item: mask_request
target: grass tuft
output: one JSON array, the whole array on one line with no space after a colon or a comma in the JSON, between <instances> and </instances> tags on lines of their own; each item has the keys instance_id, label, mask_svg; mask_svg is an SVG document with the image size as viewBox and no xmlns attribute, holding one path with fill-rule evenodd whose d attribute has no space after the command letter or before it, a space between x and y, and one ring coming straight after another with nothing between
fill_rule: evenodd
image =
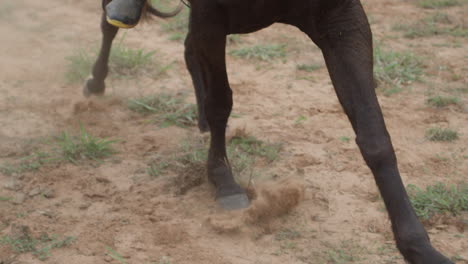
<instances>
[{"instance_id":1,"label":"grass tuft","mask_svg":"<svg viewBox=\"0 0 468 264\"><path fill-rule=\"evenodd\" d=\"M327 263L337 264L354 263L363 263L362 261L364 260L362 256L365 249L356 242L352 240L346 240L341 242L339 246L335 246L331 247L331 249L327 251L325 256Z\"/></svg>"},{"instance_id":2,"label":"grass tuft","mask_svg":"<svg viewBox=\"0 0 468 264\"><path fill-rule=\"evenodd\" d=\"M45 164L54 160L54 159L50 154L43 152L34 152L33 154L23 157L16 163L12 164L10 163L0 164L0 172L9 175L18 174L26 172L35 171L42 167Z\"/></svg>"},{"instance_id":3,"label":"grass tuft","mask_svg":"<svg viewBox=\"0 0 468 264\"><path fill-rule=\"evenodd\" d=\"M459 102L459 98L455 97L436 96L434 96L427 99L427 104L434 107L441 108L451 105L458 105L460 101Z\"/></svg>"},{"instance_id":4,"label":"grass tuft","mask_svg":"<svg viewBox=\"0 0 468 264\"><path fill-rule=\"evenodd\" d=\"M113 249L111 248L106 246L106 250L108 251L107 255L108 255L115 260L121 264L128 264L123 257L123 256Z\"/></svg>"},{"instance_id":5,"label":"grass tuft","mask_svg":"<svg viewBox=\"0 0 468 264\"><path fill-rule=\"evenodd\" d=\"M157 178L161 176L164 172L170 165L168 162L164 161L158 159L150 163L148 168L147 169L147 173L153 178Z\"/></svg>"},{"instance_id":6,"label":"grass tuft","mask_svg":"<svg viewBox=\"0 0 468 264\"><path fill-rule=\"evenodd\" d=\"M115 140L103 139L95 137L90 134L81 126L80 129L80 135L77 137L72 136L64 131L57 139L57 143L59 147L61 153L64 159L70 162L75 163L79 160L84 159L99 161L102 159L110 156L116 152L111 145L117 141Z\"/></svg>"},{"instance_id":7,"label":"grass tuft","mask_svg":"<svg viewBox=\"0 0 468 264\"><path fill-rule=\"evenodd\" d=\"M442 183L437 183L427 187L423 190L414 185L408 185L407 187L411 202L412 203L417 215L423 220L427 220L436 215L445 214L449 214L453 216L461 215L461 212L468 211L468 185L464 184L457 187L455 186L448 186Z\"/></svg>"},{"instance_id":8,"label":"grass tuft","mask_svg":"<svg viewBox=\"0 0 468 264\"><path fill-rule=\"evenodd\" d=\"M403 35L404 37L412 39L420 37L428 37L440 35L444 35L458 37L468 37L468 30L462 25L452 25L452 22L447 14L439 12L435 14L427 17L415 23L411 24L399 24L393 27L395 30L404 32Z\"/></svg>"},{"instance_id":9,"label":"grass tuft","mask_svg":"<svg viewBox=\"0 0 468 264\"><path fill-rule=\"evenodd\" d=\"M275 234L275 240L281 241L286 240L292 240L297 239L302 237L302 233L296 230L287 228L287 229L280 230L280 231Z\"/></svg>"},{"instance_id":10,"label":"grass tuft","mask_svg":"<svg viewBox=\"0 0 468 264\"><path fill-rule=\"evenodd\" d=\"M435 9L439 8L456 6L461 5L461 2L458 0L420 0L418 3L419 6L424 8L431 9Z\"/></svg>"},{"instance_id":11,"label":"grass tuft","mask_svg":"<svg viewBox=\"0 0 468 264\"><path fill-rule=\"evenodd\" d=\"M448 128L444 128L436 127L435 128L431 128L426 131L426 138L430 140L431 141L437 141L448 142L456 140L459 138L458 132L455 131Z\"/></svg>"},{"instance_id":12,"label":"grass tuft","mask_svg":"<svg viewBox=\"0 0 468 264\"><path fill-rule=\"evenodd\" d=\"M54 248L60 248L65 247L71 244L75 239L74 237L66 237L62 239L58 239L55 235L50 237L46 234L41 235L38 240L28 234L23 234L19 237L3 236L0 240L0 244L9 245L12 250L17 253L26 253L30 252L40 260L44 261L51 255L50 251Z\"/></svg>"},{"instance_id":13,"label":"grass tuft","mask_svg":"<svg viewBox=\"0 0 468 264\"><path fill-rule=\"evenodd\" d=\"M281 148L281 144L272 144L264 142L252 136L241 136L237 135L233 136L229 142L229 146L233 152L238 152L242 151L252 156L257 156L265 158L268 162L272 162L278 158L278 154Z\"/></svg>"},{"instance_id":14,"label":"grass tuft","mask_svg":"<svg viewBox=\"0 0 468 264\"><path fill-rule=\"evenodd\" d=\"M155 114L155 121L162 127L166 127L174 125L181 127L195 126L197 123L197 107L193 104L188 104L184 102L183 98L164 94L156 94L158 95L149 96L130 100L128 104L129 109L135 112L147 115L150 114Z\"/></svg>"},{"instance_id":15,"label":"grass tuft","mask_svg":"<svg viewBox=\"0 0 468 264\"><path fill-rule=\"evenodd\" d=\"M157 67L154 62L153 56L154 58L155 51L146 51L143 49L134 49L126 47L123 43L125 39L125 35L123 35L119 41L113 45L111 51L109 59L109 67L111 75L128 77L129 76L134 76L142 72L157 69L159 73L164 72L168 67ZM66 57L68 64L65 76L67 82L74 83L83 82L90 74L94 63L98 55L97 51L91 51L83 49L80 49L73 55Z\"/></svg>"},{"instance_id":16,"label":"grass tuft","mask_svg":"<svg viewBox=\"0 0 468 264\"><path fill-rule=\"evenodd\" d=\"M168 161L169 167L176 169L178 171L185 171L189 170L198 171L204 170L208 155L207 146L208 148L207 142L203 139L193 141L191 140L186 140L181 143L178 153L173 156L172 160Z\"/></svg>"},{"instance_id":17,"label":"grass tuft","mask_svg":"<svg viewBox=\"0 0 468 264\"><path fill-rule=\"evenodd\" d=\"M257 157L263 159L266 163L270 163L278 158L282 146L279 144L267 143L250 136L244 135L236 135L227 142L227 153L233 173L238 177L247 171L252 167ZM167 158L161 156L152 161L147 169L148 174L153 177L158 177L163 174L169 169L176 172L197 171L201 173L205 173L205 168L208 155L208 142L204 139L195 140L191 139L183 142L176 154L171 157Z\"/></svg>"},{"instance_id":18,"label":"grass tuft","mask_svg":"<svg viewBox=\"0 0 468 264\"><path fill-rule=\"evenodd\" d=\"M259 45L237 49L230 51L229 54L233 56L248 59L254 59L264 61L270 61L274 59L282 58L286 58L286 45L282 44L281 45L277 44L267 44L265 45Z\"/></svg>"},{"instance_id":19,"label":"grass tuft","mask_svg":"<svg viewBox=\"0 0 468 264\"><path fill-rule=\"evenodd\" d=\"M118 75L123 75L128 76L135 75L143 69L145 69L153 63L153 55L157 52L153 51L146 51L143 49L135 49L129 48L123 45L125 34L119 42L112 46L109 62L110 71Z\"/></svg>"},{"instance_id":20,"label":"grass tuft","mask_svg":"<svg viewBox=\"0 0 468 264\"><path fill-rule=\"evenodd\" d=\"M415 81L419 81L423 73L421 59L412 53L408 52L403 52L385 51L378 46L374 47L374 73L377 81L386 85L394 89L401 89L402 86L408 85Z\"/></svg>"},{"instance_id":21,"label":"grass tuft","mask_svg":"<svg viewBox=\"0 0 468 264\"><path fill-rule=\"evenodd\" d=\"M323 65L317 64L299 64L301 65L297 65L296 68L297 70L302 71L310 72L315 71L319 69L323 68Z\"/></svg>"},{"instance_id":22,"label":"grass tuft","mask_svg":"<svg viewBox=\"0 0 468 264\"><path fill-rule=\"evenodd\" d=\"M185 39L188 32L189 14L188 9L184 8L177 16L168 19L164 22L161 25L163 32L168 33L169 35L169 40L178 41L182 41ZM157 0L152 0L153 4L157 7L163 7L162 11L163 10L170 10L173 8L167 7L172 3L166 3L169 1Z\"/></svg>"},{"instance_id":23,"label":"grass tuft","mask_svg":"<svg viewBox=\"0 0 468 264\"><path fill-rule=\"evenodd\" d=\"M80 49L74 54L65 58L68 61L67 70L65 74L65 77L68 83L76 83L83 82L90 74L94 61L93 57L97 56L91 56L86 50Z\"/></svg>"}]
</instances>

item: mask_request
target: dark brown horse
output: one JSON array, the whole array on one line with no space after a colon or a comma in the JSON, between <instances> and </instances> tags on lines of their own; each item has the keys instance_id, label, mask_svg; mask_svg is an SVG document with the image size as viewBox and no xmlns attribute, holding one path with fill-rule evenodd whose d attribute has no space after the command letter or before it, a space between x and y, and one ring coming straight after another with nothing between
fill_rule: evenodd
<instances>
[{"instance_id":1,"label":"dark brown horse","mask_svg":"<svg viewBox=\"0 0 468 264\"><path fill-rule=\"evenodd\" d=\"M396 156L375 94L373 74L373 55L372 36L366 15L359 0L191 0L189 32L185 42L185 54L186 64L192 78L199 110L199 127L201 131L211 131L211 140L207 165L208 169L208 177L217 189L216 199L223 208L230 209L243 208L250 205L245 192L235 181L227 158L225 142L225 130L232 106L232 92L229 85L225 58L226 36L235 33L250 33L277 23L283 23L295 26L305 33L321 49L338 98L356 134L356 141L365 160L372 172L387 209L398 248L408 262L414 264L448 264L452 262L434 249L424 228L418 219L411 205L398 170ZM85 93L102 94L104 90L104 78L107 71L106 65L111 41L118 29L108 24L104 14L102 26L104 36L103 49L93 70L93 78L87 82ZM120 8L107 8L110 13L125 10L129 13L141 10L146 0L114 0L116 7L120 1L128 3Z\"/></svg>"}]
</instances>

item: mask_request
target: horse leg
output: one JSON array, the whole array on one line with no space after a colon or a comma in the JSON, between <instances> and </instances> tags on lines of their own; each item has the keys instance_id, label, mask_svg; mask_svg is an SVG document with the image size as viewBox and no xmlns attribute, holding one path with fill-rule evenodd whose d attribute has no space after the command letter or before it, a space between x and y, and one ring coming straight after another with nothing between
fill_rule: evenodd
<instances>
[{"instance_id":1,"label":"horse leg","mask_svg":"<svg viewBox=\"0 0 468 264\"><path fill-rule=\"evenodd\" d=\"M206 119L205 108L205 89L203 79L203 74L201 66L197 60L196 52L194 48L192 48L191 43L193 42L191 34L189 34L186 39L185 44L186 49L184 54L187 68L191 76L195 90L196 99L198 110L198 125L200 132L208 132L209 128L208 123Z\"/></svg>"},{"instance_id":2,"label":"horse leg","mask_svg":"<svg viewBox=\"0 0 468 264\"><path fill-rule=\"evenodd\" d=\"M432 247L427 233L415 214L405 189L397 167L397 161L391 141L384 122L373 84L373 57L372 36L366 16L359 1L350 1L348 5L340 9L331 12L320 20L319 34L313 33L308 35L319 45L322 50L331 79L340 102L349 119L356 134L356 141L365 160L372 172L385 204L390 218L395 239L399 250L408 262L414 264L443 264L453 263Z\"/></svg>"},{"instance_id":3,"label":"horse leg","mask_svg":"<svg viewBox=\"0 0 468 264\"><path fill-rule=\"evenodd\" d=\"M103 12L101 20L102 41L100 51L97 59L92 69L92 76L87 80L83 89L83 93L87 98L91 95L100 95L104 94L105 90L105 79L108 73L108 62L112 43L118 31L118 27L113 26L107 22L105 10ZM103 0L103 9L109 1L107 0Z\"/></svg>"},{"instance_id":4,"label":"horse leg","mask_svg":"<svg viewBox=\"0 0 468 264\"><path fill-rule=\"evenodd\" d=\"M222 208L230 210L248 207L249 203L246 193L235 181L227 157L225 135L226 127L232 107L232 93L228 81L225 58L226 30L223 25L224 16L222 10L218 10L218 6L211 6L193 2L191 9L189 32L186 41L186 57L188 61L187 65L192 76L200 106L204 109L211 136L207 166L209 180L213 183L216 189L216 200Z\"/></svg>"}]
</instances>

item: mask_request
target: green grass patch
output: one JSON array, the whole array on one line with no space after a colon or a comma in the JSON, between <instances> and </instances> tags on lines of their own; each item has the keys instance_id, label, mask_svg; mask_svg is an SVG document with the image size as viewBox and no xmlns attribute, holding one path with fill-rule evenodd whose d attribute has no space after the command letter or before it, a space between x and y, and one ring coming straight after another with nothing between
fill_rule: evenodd
<instances>
[{"instance_id":1,"label":"green grass patch","mask_svg":"<svg viewBox=\"0 0 468 264\"><path fill-rule=\"evenodd\" d=\"M431 9L435 9L447 7L457 6L462 4L462 0L421 0L417 2L419 6L424 8Z\"/></svg>"},{"instance_id":2,"label":"green grass patch","mask_svg":"<svg viewBox=\"0 0 468 264\"><path fill-rule=\"evenodd\" d=\"M407 188L411 202L418 216L423 220L427 220L436 215L447 214L454 216L458 216L463 212L468 210L468 184L463 184L459 186L448 186L442 183L438 183L428 186L424 190L414 185L408 185Z\"/></svg>"},{"instance_id":3,"label":"green grass patch","mask_svg":"<svg viewBox=\"0 0 468 264\"><path fill-rule=\"evenodd\" d=\"M458 132L455 131L449 128L433 127L435 128L431 128L426 131L426 138L430 140L431 141L435 141L448 142L456 140L459 138Z\"/></svg>"},{"instance_id":4,"label":"green grass patch","mask_svg":"<svg viewBox=\"0 0 468 264\"><path fill-rule=\"evenodd\" d=\"M404 37L412 39L420 37L428 37L440 35L447 35L457 37L468 37L468 29L462 25L453 25L452 22L447 14L438 12L438 13L427 17L415 23L411 24L398 24L393 28L398 31L402 31Z\"/></svg>"},{"instance_id":5,"label":"green grass patch","mask_svg":"<svg viewBox=\"0 0 468 264\"><path fill-rule=\"evenodd\" d=\"M114 259L115 260L119 263L122 264L128 264L123 257L123 256L113 249L109 247L106 247L107 253L107 255Z\"/></svg>"},{"instance_id":6,"label":"green grass patch","mask_svg":"<svg viewBox=\"0 0 468 264\"><path fill-rule=\"evenodd\" d=\"M335 264L360 263L364 263L363 260L364 260L363 255L365 253L365 249L359 245L356 241L350 240L346 240L341 242L339 246L330 246L331 248L325 252L325 257L326 263Z\"/></svg>"},{"instance_id":7,"label":"green grass patch","mask_svg":"<svg viewBox=\"0 0 468 264\"><path fill-rule=\"evenodd\" d=\"M339 137L339 140L342 142L347 143L351 141L351 138L346 136L343 136Z\"/></svg>"},{"instance_id":8,"label":"green grass patch","mask_svg":"<svg viewBox=\"0 0 468 264\"><path fill-rule=\"evenodd\" d=\"M242 40L241 35L237 34L230 34L232 35L228 35L226 41L227 41L227 45L234 45L242 43Z\"/></svg>"},{"instance_id":9,"label":"green grass patch","mask_svg":"<svg viewBox=\"0 0 468 264\"><path fill-rule=\"evenodd\" d=\"M101 162L101 160L116 153L116 152L111 145L117 140L103 139L91 135L83 126L80 126L80 133L76 136L64 131L58 135L53 137L46 142L47 145L41 146L41 149L45 149L45 151L35 151L31 154L17 159L11 162L0 164L0 172L7 175L20 174L22 173L35 171L44 166L51 164L57 164L64 161L76 163L80 160L91 160Z\"/></svg>"},{"instance_id":10,"label":"green grass patch","mask_svg":"<svg viewBox=\"0 0 468 264\"><path fill-rule=\"evenodd\" d=\"M12 4L13 2L10 3L6 2L7 3L3 2L5 3L0 4L0 20L5 20L9 19L11 15L12 15L14 11L17 7L16 7Z\"/></svg>"},{"instance_id":11,"label":"green grass patch","mask_svg":"<svg viewBox=\"0 0 468 264\"><path fill-rule=\"evenodd\" d=\"M458 105L460 101L459 98L455 97L438 96L435 96L431 97L426 100L427 104L434 107L441 108L451 105Z\"/></svg>"},{"instance_id":12,"label":"green grass patch","mask_svg":"<svg viewBox=\"0 0 468 264\"><path fill-rule=\"evenodd\" d=\"M252 167L258 158L268 164L279 158L279 154L282 146L281 144L264 142L251 136L243 135L236 135L227 142L227 153L234 175L238 176L252 170L247 170ZM209 142L203 139L190 139L181 143L180 147L175 154L160 156L151 162L147 170L148 174L153 177L159 177L169 170L177 172L190 170L203 171L205 168L208 156Z\"/></svg>"},{"instance_id":13,"label":"green grass patch","mask_svg":"<svg viewBox=\"0 0 468 264\"><path fill-rule=\"evenodd\" d=\"M164 172L170 165L168 162L158 159L150 163L148 168L147 169L147 173L153 178L157 178L163 174Z\"/></svg>"},{"instance_id":14,"label":"green grass patch","mask_svg":"<svg viewBox=\"0 0 468 264\"><path fill-rule=\"evenodd\" d=\"M3 174L9 175L18 174L26 172L35 171L42 167L45 164L51 162L55 160L49 153L43 152L34 152L33 154L20 158L18 162L10 163L0 164L0 172L5 173Z\"/></svg>"},{"instance_id":15,"label":"green grass patch","mask_svg":"<svg viewBox=\"0 0 468 264\"><path fill-rule=\"evenodd\" d=\"M286 228L288 229L283 229L279 231L275 234L275 240L279 241L288 240L292 240L297 239L302 237L302 233L294 229Z\"/></svg>"},{"instance_id":16,"label":"green grass patch","mask_svg":"<svg viewBox=\"0 0 468 264\"><path fill-rule=\"evenodd\" d=\"M131 99L128 104L129 109L135 112L147 115L151 114L154 115L154 121L162 127L166 127L174 125L181 127L195 126L197 123L197 108L195 104L189 104L184 102L184 98L180 96L174 96L166 94L157 94L150 96L143 97L136 99Z\"/></svg>"},{"instance_id":17,"label":"green grass patch","mask_svg":"<svg viewBox=\"0 0 468 264\"><path fill-rule=\"evenodd\" d=\"M88 132L81 125L80 130L80 134L77 136L73 136L66 132L64 132L59 136L57 138L57 143L61 154L64 160L74 163L76 163L80 160L87 160L100 161L104 158L108 157L116 153L116 152L111 145L117 141L104 138L104 139L99 138L92 135Z\"/></svg>"},{"instance_id":18,"label":"green grass patch","mask_svg":"<svg viewBox=\"0 0 468 264\"><path fill-rule=\"evenodd\" d=\"M124 77L135 76L144 72L155 71L159 74L167 70L168 66L164 67L160 67L155 63L154 58L155 51L147 51L143 49L135 49L127 47L123 44L125 37L125 33L119 41L113 44L109 59L109 70L111 75L114 76ZM68 63L65 75L67 82L72 83L82 82L90 75L94 63L98 55L98 51L92 51L84 49L80 49L73 55L66 57Z\"/></svg>"},{"instance_id":19,"label":"green grass patch","mask_svg":"<svg viewBox=\"0 0 468 264\"><path fill-rule=\"evenodd\" d=\"M175 41L184 41L188 32L189 16L189 12L187 8L184 8L178 15L172 18L170 18L166 20L161 25L162 31L168 34L169 34L169 39ZM155 5L158 6L160 5Z\"/></svg>"},{"instance_id":20,"label":"green grass patch","mask_svg":"<svg viewBox=\"0 0 468 264\"><path fill-rule=\"evenodd\" d=\"M243 152L248 154L252 156L256 156L265 158L268 162L272 162L278 158L278 154L281 149L282 145L280 144L273 144L262 141L252 136L242 135L236 135L230 139L229 143L229 147L232 148L232 152Z\"/></svg>"},{"instance_id":21,"label":"green grass patch","mask_svg":"<svg viewBox=\"0 0 468 264\"><path fill-rule=\"evenodd\" d=\"M182 141L176 153L167 156L167 158L159 160L158 162L167 164L162 172L172 171L179 175L187 175L188 172L191 176L188 178L192 178L193 175L206 175L206 164L208 156L208 143L205 139L197 138L199 139L189 139Z\"/></svg>"},{"instance_id":22,"label":"green grass patch","mask_svg":"<svg viewBox=\"0 0 468 264\"><path fill-rule=\"evenodd\" d=\"M110 71L118 75L122 75L129 76L135 75L144 69L148 69L153 63L153 57L156 52L154 51L146 51L143 49L135 49L129 48L123 45L125 34L119 42L113 45L111 51L109 62Z\"/></svg>"},{"instance_id":23,"label":"green grass patch","mask_svg":"<svg viewBox=\"0 0 468 264\"><path fill-rule=\"evenodd\" d=\"M410 52L404 52L386 51L377 45L374 49L374 72L376 80L381 84L384 84L384 93L391 93L396 90L401 90L403 87L420 80L423 73L423 66L421 58Z\"/></svg>"},{"instance_id":24,"label":"green grass patch","mask_svg":"<svg viewBox=\"0 0 468 264\"><path fill-rule=\"evenodd\" d=\"M241 58L250 59L254 59L262 61L270 61L274 59L285 58L286 56L286 45L282 44L266 44L264 45L257 45L233 50L229 52L230 55Z\"/></svg>"},{"instance_id":25,"label":"green grass patch","mask_svg":"<svg viewBox=\"0 0 468 264\"><path fill-rule=\"evenodd\" d=\"M7 245L15 252L20 254L30 252L40 260L45 261L51 254L51 250L55 248L60 248L65 247L71 244L75 239L74 237L67 237L60 239L56 236L50 236L46 234L41 235L38 239L31 236L27 233L25 233L18 237L4 236L0 239L0 244Z\"/></svg>"},{"instance_id":26,"label":"green grass patch","mask_svg":"<svg viewBox=\"0 0 468 264\"><path fill-rule=\"evenodd\" d=\"M92 68L95 58L97 54L94 56L89 53L91 52L81 49L77 51L73 55L66 57L67 62L68 60L67 70L65 74L65 77L68 83L76 83L83 82L91 73Z\"/></svg>"},{"instance_id":27,"label":"green grass patch","mask_svg":"<svg viewBox=\"0 0 468 264\"><path fill-rule=\"evenodd\" d=\"M296 69L300 71L312 72L317 70L323 68L323 65L317 64L301 64L296 66Z\"/></svg>"}]
</instances>

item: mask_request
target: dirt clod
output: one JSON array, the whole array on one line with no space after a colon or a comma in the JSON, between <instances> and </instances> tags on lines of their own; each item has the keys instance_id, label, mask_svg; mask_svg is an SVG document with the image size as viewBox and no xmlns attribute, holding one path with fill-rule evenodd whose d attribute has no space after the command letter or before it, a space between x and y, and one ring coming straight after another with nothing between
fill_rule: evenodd
<instances>
[{"instance_id":1,"label":"dirt clod","mask_svg":"<svg viewBox=\"0 0 468 264\"><path fill-rule=\"evenodd\" d=\"M248 223L257 223L255 224L267 223L272 219L288 213L297 206L298 206L304 195L304 185L297 182L287 180L283 180L275 184L271 184L265 187L260 191L260 195L252 203L251 207L246 212Z\"/></svg>"}]
</instances>

